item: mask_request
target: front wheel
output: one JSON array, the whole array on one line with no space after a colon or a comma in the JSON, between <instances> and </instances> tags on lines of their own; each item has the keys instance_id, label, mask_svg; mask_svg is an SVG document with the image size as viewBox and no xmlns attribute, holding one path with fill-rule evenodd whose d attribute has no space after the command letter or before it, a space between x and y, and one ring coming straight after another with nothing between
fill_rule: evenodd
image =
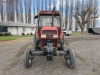
<instances>
[{"instance_id":1,"label":"front wheel","mask_svg":"<svg viewBox=\"0 0 100 75\"><path fill-rule=\"evenodd\" d=\"M75 67L75 52L73 50L69 49L66 53L65 57L66 63L68 67L69 68L74 69Z\"/></svg>"},{"instance_id":2,"label":"front wheel","mask_svg":"<svg viewBox=\"0 0 100 75\"><path fill-rule=\"evenodd\" d=\"M27 49L24 54L24 64L25 68L30 68L32 65L32 57L33 59L32 51L29 49Z\"/></svg>"}]
</instances>

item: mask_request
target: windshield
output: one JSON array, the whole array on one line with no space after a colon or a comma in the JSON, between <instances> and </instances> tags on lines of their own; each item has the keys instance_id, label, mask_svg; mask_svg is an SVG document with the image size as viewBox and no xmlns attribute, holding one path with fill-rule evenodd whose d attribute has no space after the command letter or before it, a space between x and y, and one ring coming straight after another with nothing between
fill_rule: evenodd
<instances>
[{"instance_id":1,"label":"windshield","mask_svg":"<svg viewBox=\"0 0 100 75\"><path fill-rule=\"evenodd\" d=\"M52 24L52 16L40 16L39 22L39 26L51 26ZM54 16L54 22L53 20L54 24L52 25L59 27L60 27L60 17L58 16Z\"/></svg>"}]
</instances>

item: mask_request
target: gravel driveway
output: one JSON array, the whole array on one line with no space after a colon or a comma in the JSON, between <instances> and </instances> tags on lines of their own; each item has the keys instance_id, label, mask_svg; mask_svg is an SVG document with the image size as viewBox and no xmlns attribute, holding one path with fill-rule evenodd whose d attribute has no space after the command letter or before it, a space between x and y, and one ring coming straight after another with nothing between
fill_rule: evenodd
<instances>
[{"instance_id":1,"label":"gravel driveway","mask_svg":"<svg viewBox=\"0 0 100 75\"><path fill-rule=\"evenodd\" d=\"M23 65L23 59L22 61L23 55L24 50L28 47L33 47L32 44L32 39L22 39L11 41L4 42L0 42L0 75L100 75L100 36L96 36L90 35L92 36L86 36L70 37L65 37L65 47L68 47L74 49L76 54L76 69L73 70L66 67L64 58L62 57L57 57L59 56L54 57L54 60L52 61L48 61L47 62L46 57L39 57L37 55L33 61L33 66L29 69L25 69Z\"/></svg>"}]
</instances>

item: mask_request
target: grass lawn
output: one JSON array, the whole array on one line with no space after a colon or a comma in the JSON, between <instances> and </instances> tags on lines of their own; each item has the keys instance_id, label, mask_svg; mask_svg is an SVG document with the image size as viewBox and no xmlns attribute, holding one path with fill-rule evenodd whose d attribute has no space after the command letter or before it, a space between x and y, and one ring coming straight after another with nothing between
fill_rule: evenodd
<instances>
[{"instance_id":1,"label":"grass lawn","mask_svg":"<svg viewBox=\"0 0 100 75\"><path fill-rule=\"evenodd\" d=\"M15 40L19 38L33 38L34 36L35 35L31 35L29 36L0 36L0 41L4 41ZM84 35L88 35L88 32L84 32L82 35L81 32L72 32L72 36L77 36Z\"/></svg>"},{"instance_id":2,"label":"grass lawn","mask_svg":"<svg viewBox=\"0 0 100 75\"><path fill-rule=\"evenodd\" d=\"M72 36L77 36L84 35L88 35L88 32L84 32L82 35L81 32L77 31L79 32L74 32L76 31L72 32Z\"/></svg>"},{"instance_id":3,"label":"grass lawn","mask_svg":"<svg viewBox=\"0 0 100 75\"><path fill-rule=\"evenodd\" d=\"M19 38L30 38L31 37L31 38L35 35L31 35L31 36L0 36L0 41L6 41L11 40L15 40Z\"/></svg>"}]
</instances>

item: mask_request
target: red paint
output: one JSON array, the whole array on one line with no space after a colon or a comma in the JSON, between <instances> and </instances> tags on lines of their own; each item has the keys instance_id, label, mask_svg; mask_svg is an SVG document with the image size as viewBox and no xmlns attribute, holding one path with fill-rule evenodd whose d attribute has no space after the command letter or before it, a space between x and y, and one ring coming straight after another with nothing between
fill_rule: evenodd
<instances>
[{"instance_id":1,"label":"red paint","mask_svg":"<svg viewBox=\"0 0 100 75\"><path fill-rule=\"evenodd\" d=\"M63 29L61 27L60 38L64 37L63 36Z\"/></svg>"},{"instance_id":2,"label":"red paint","mask_svg":"<svg viewBox=\"0 0 100 75\"><path fill-rule=\"evenodd\" d=\"M39 38L39 35L38 28L36 28L36 38Z\"/></svg>"},{"instance_id":3,"label":"red paint","mask_svg":"<svg viewBox=\"0 0 100 75\"><path fill-rule=\"evenodd\" d=\"M39 15L52 15L52 11L41 11L40 10ZM58 11L54 11L55 16L56 15L60 15L60 12Z\"/></svg>"},{"instance_id":4,"label":"red paint","mask_svg":"<svg viewBox=\"0 0 100 75\"><path fill-rule=\"evenodd\" d=\"M43 28L42 26L42 31L45 30L56 30L57 32L58 35L58 31L57 27L52 26L54 27L50 26L44 26Z\"/></svg>"}]
</instances>

